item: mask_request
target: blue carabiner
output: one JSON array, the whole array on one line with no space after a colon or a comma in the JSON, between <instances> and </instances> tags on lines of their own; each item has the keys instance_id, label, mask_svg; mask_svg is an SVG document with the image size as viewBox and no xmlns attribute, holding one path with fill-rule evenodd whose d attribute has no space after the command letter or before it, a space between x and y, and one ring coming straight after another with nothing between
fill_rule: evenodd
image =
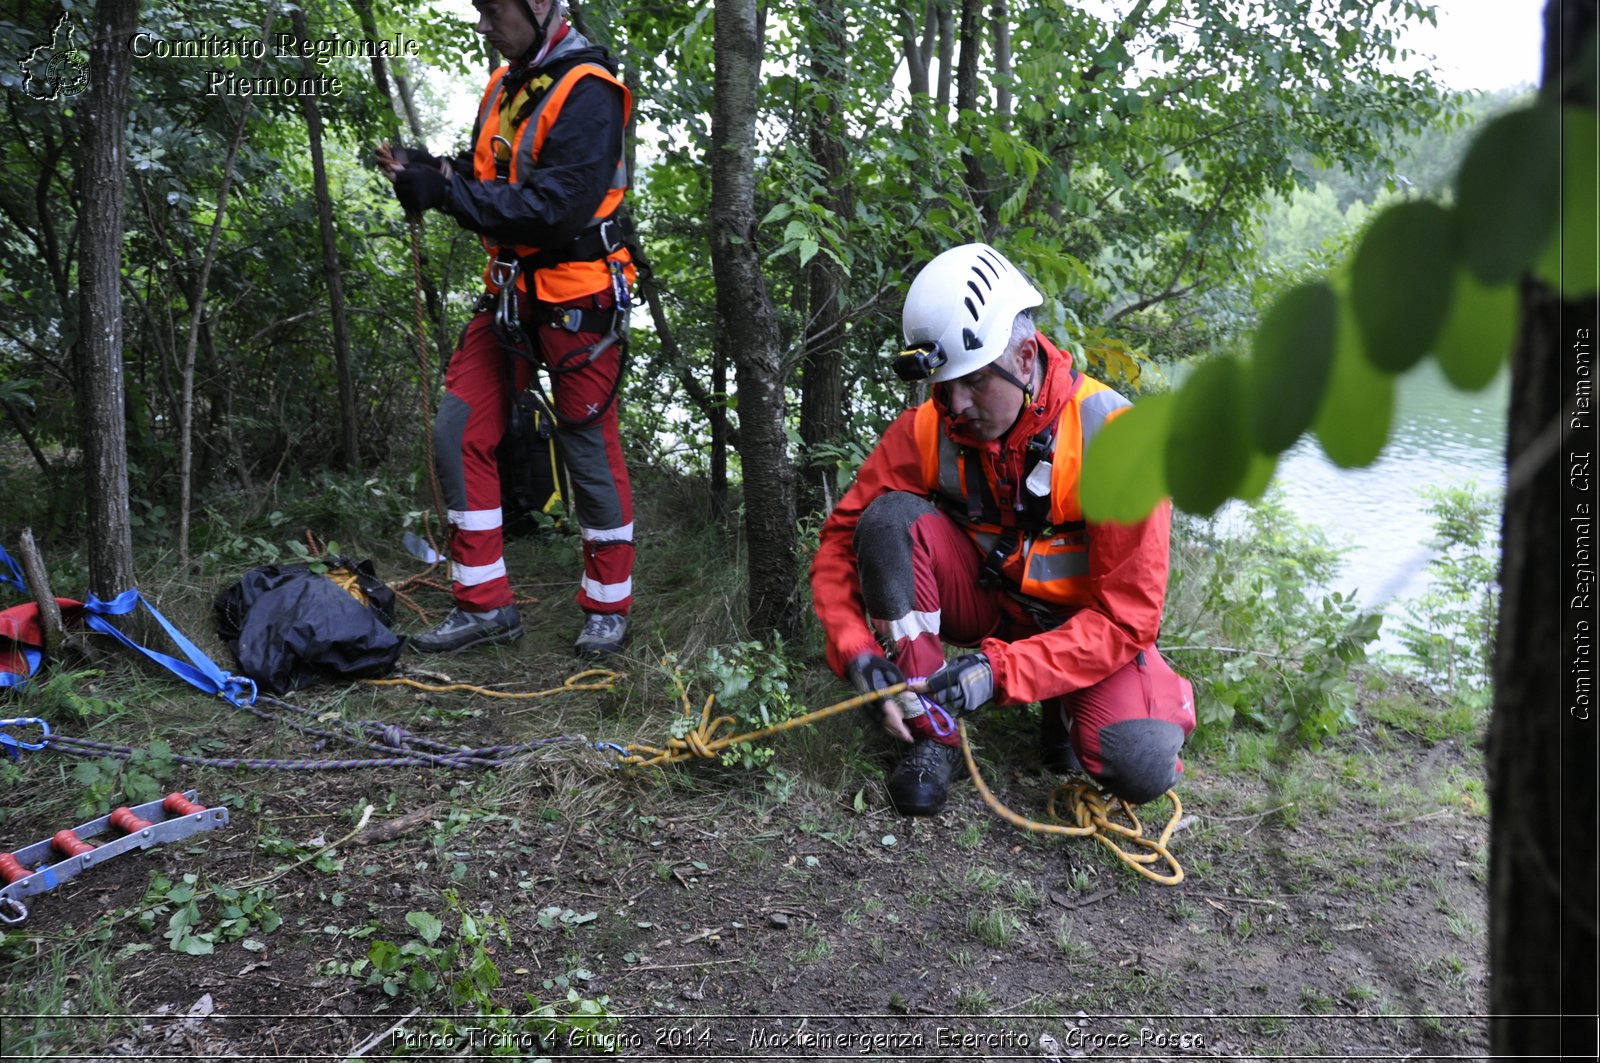
<instances>
[{"instance_id":1,"label":"blue carabiner","mask_svg":"<svg viewBox=\"0 0 1600 1063\"><path fill-rule=\"evenodd\" d=\"M51 733L48 722L40 718L24 717L18 718L0 719L0 729L11 727L38 726L41 730L40 742L34 743L27 742L4 733L0 730L0 747L11 760L20 759L20 750L37 751L45 748Z\"/></svg>"},{"instance_id":2,"label":"blue carabiner","mask_svg":"<svg viewBox=\"0 0 1600 1063\"><path fill-rule=\"evenodd\" d=\"M629 755L626 749L617 743L596 740L593 744L594 749L601 752L609 750L615 753L617 758L612 765L614 769L620 769L622 765L622 760Z\"/></svg>"}]
</instances>

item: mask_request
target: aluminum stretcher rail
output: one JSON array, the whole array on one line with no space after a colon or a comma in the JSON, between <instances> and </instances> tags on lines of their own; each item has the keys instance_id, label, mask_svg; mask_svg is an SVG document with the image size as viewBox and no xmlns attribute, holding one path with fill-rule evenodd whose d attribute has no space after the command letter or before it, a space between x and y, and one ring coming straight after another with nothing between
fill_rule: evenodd
<instances>
[{"instance_id":1,"label":"aluminum stretcher rail","mask_svg":"<svg viewBox=\"0 0 1600 1063\"><path fill-rule=\"evenodd\" d=\"M0 875L7 883L0 891L0 924L19 925L29 914L24 898L47 892L94 866L133 850L174 842L228 825L229 815L226 808L207 808L195 803L198 791L190 790L138 805L120 807L108 814L12 852L0 852ZM86 841L119 831L120 835L94 846Z\"/></svg>"}]
</instances>

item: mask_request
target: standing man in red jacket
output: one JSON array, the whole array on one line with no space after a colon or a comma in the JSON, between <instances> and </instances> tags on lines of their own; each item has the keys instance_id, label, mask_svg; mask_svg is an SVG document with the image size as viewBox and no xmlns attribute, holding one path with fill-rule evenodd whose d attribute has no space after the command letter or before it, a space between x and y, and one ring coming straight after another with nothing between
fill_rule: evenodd
<instances>
[{"instance_id":1,"label":"standing man in red jacket","mask_svg":"<svg viewBox=\"0 0 1600 1063\"><path fill-rule=\"evenodd\" d=\"M1043 297L1003 255L985 244L967 244L938 255L913 280L902 315L906 349L894 363L901 379L932 381L934 398L894 420L825 524L810 574L815 608L826 634L829 663L864 692L910 680L922 691L879 703L883 728L912 747L888 777L890 799L902 814L931 815L942 809L961 753L952 718L987 705L1042 703L1041 754L1046 767L1061 772L1081 768L1116 795L1140 804L1168 790L1183 770L1178 751L1195 724L1192 689L1155 650L1168 574L1169 504L1133 525L1085 522L1077 496L1083 454L1099 428L1129 405L1120 395L1075 370L1071 359L1034 328L1031 311ZM945 641L978 649L945 663Z\"/></svg>"},{"instance_id":2,"label":"standing man in red jacket","mask_svg":"<svg viewBox=\"0 0 1600 1063\"><path fill-rule=\"evenodd\" d=\"M632 597L633 529L631 490L619 440L617 405L621 369L618 343L634 271L616 219L627 184L622 143L632 99L606 50L593 46L564 20L564 0L474 0L480 14L477 31L510 62L493 72L477 115L471 152L447 161L415 149L379 149L378 157L409 216L437 208L480 236L489 256L484 294L450 362L435 428L436 463L451 523L450 550L454 609L439 626L410 640L420 652L448 653L520 637L522 628L502 559L501 489L496 452L506 431L514 395L528 386L536 360L551 377L557 446L569 471L575 498L569 499L582 535L583 573L576 601L587 617L574 649L586 658L615 654L623 644Z\"/></svg>"}]
</instances>

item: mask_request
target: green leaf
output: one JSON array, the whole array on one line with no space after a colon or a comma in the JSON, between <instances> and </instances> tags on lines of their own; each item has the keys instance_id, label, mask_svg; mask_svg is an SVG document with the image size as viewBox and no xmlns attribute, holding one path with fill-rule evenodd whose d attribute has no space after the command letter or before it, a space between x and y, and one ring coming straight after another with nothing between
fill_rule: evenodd
<instances>
[{"instance_id":1,"label":"green leaf","mask_svg":"<svg viewBox=\"0 0 1600 1063\"><path fill-rule=\"evenodd\" d=\"M1600 251L1596 238L1600 223L1597 211L1600 189L1596 171L1597 145L1597 128L1600 124L1595 111L1570 105L1563 112L1563 176L1561 221L1556 235L1547 246L1538 266L1538 275L1570 301L1591 297L1600 286Z\"/></svg>"},{"instance_id":2,"label":"green leaf","mask_svg":"<svg viewBox=\"0 0 1600 1063\"><path fill-rule=\"evenodd\" d=\"M1514 342L1518 316L1517 288L1509 284L1492 288L1481 285L1465 269L1458 271L1454 304L1434 349L1435 357L1446 377L1456 388L1469 391L1480 389L1492 381L1507 358Z\"/></svg>"},{"instance_id":3,"label":"green leaf","mask_svg":"<svg viewBox=\"0 0 1600 1063\"><path fill-rule=\"evenodd\" d=\"M1300 285L1284 293L1266 314L1256 332L1246 385L1246 399L1253 437L1261 449L1272 455L1287 449L1310 424L1320 404L1332 364L1337 320L1337 299L1326 283Z\"/></svg>"},{"instance_id":4,"label":"green leaf","mask_svg":"<svg viewBox=\"0 0 1600 1063\"><path fill-rule=\"evenodd\" d=\"M1374 368L1363 350L1347 300L1341 300L1334 366L1326 397L1314 423L1313 430L1326 454L1338 466L1348 468L1365 466L1375 460L1387 440L1394 402L1394 378Z\"/></svg>"},{"instance_id":5,"label":"green leaf","mask_svg":"<svg viewBox=\"0 0 1600 1063\"><path fill-rule=\"evenodd\" d=\"M1163 454L1174 396L1170 393L1148 395L1126 412L1112 419L1095 437L1085 457L1080 484L1080 500L1085 517L1092 521L1136 522L1149 514L1166 494Z\"/></svg>"},{"instance_id":6,"label":"green leaf","mask_svg":"<svg viewBox=\"0 0 1600 1063\"><path fill-rule=\"evenodd\" d=\"M1241 418L1245 371L1234 357L1223 356L1204 363L1192 373L1174 399L1165 449L1166 481L1175 505L1197 515L1210 515L1230 497L1243 481L1249 465L1251 450Z\"/></svg>"},{"instance_id":7,"label":"green leaf","mask_svg":"<svg viewBox=\"0 0 1600 1063\"><path fill-rule=\"evenodd\" d=\"M406 916L406 921L428 945L435 944L442 930L442 923L438 918L427 912L413 911Z\"/></svg>"},{"instance_id":8,"label":"green leaf","mask_svg":"<svg viewBox=\"0 0 1600 1063\"><path fill-rule=\"evenodd\" d=\"M1255 452L1250 455L1249 463L1244 477L1235 493L1236 497L1247 502L1258 500L1263 497L1274 476L1278 462L1278 456Z\"/></svg>"},{"instance_id":9,"label":"green leaf","mask_svg":"<svg viewBox=\"0 0 1600 1063\"><path fill-rule=\"evenodd\" d=\"M1560 201L1561 112L1553 105L1546 104L1508 113L1485 126L1468 149L1456 181L1456 245L1460 256L1480 281L1491 286L1516 279L1534 264L1556 227Z\"/></svg>"},{"instance_id":10,"label":"green leaf","mask_svg":"<svg viewBox=\"0 0 1600 1063\"><path fill-rule=\"evenodd\" d=\"M1369 361L1387 373L1401 373L1415 364L1428 352L1444 321L1454 290L1455 265L1452 257L1450 213L1432 202L1417 201L1400 204L1384 211L1371 226L1354 255L1351 283L1351 303Z\"/></svg>"}]
</instances>

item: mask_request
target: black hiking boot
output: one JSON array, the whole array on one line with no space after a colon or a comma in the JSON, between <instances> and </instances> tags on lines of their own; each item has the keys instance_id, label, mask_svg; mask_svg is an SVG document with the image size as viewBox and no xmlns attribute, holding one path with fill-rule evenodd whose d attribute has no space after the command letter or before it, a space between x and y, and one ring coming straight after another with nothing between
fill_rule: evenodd
<instances>
[{"instance_id":1,"label":"black hiking boot","mask_svg":"<svg viewBox=\"0 0 1600 1063\"><path fill-rule=\"evenodd\" d=\"M1042 768L1048 772L1061 775L1084 771L1071 741L1071 726L1064 718L1064 713L1060 707L1042 706L1039 734L1039 752Z\"/></svg>"},{"instance_id":2,"label":"black hiking boot","mask_svg":"<svg viewBox=\"0 0 1600 1063\"><path fill-rule=\"evenodd\" d=\"M523 633L519 612L514 604L481 613L454 607L441 624L425 632L411 637L410 645L416 652L434 654L452 654L479 645L512 641L521 637Z\"/></svg>"},{"instance_id":3,"label":"black hiking boot","mask_svg":"<svg viewBox=\"0 0 1600 1063\"><path fill-rule=\"evenodd\" d=\"M928 816L936 814L945 806L952 778L958 766L963 765L963 755L960 746L950 746L929 738L918 738L889 775L887 786L892 805L903 815Z\"/></svg>"}]
</instances>

